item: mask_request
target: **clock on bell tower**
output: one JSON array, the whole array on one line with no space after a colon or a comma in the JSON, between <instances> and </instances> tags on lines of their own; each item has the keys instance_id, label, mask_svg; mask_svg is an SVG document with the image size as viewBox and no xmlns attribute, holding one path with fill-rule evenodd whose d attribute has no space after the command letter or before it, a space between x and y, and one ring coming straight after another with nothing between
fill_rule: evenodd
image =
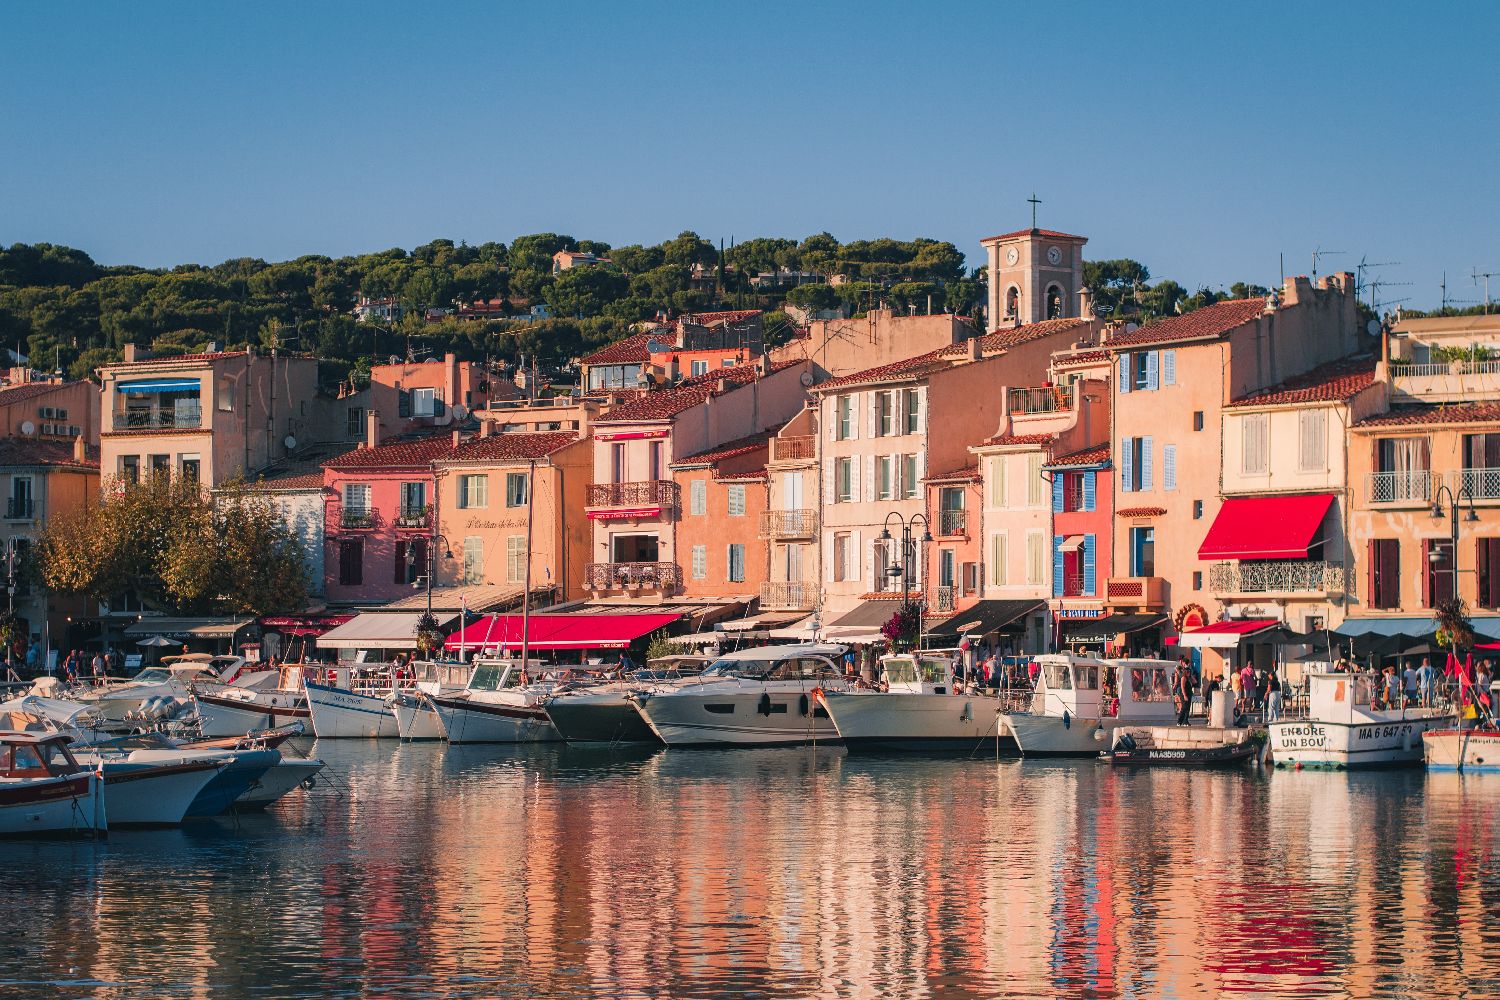
<instances>
[{"instance_id":1,"label":"clock on bell tower","mask_svg":"<svg viewBox=\"0 0 1500 1000\"><path fill-rule=\"evenodd\" d=\"M1055 318L1079 317L1080 292L1083 287L1082 252L1088 238L1034 227L992 237L981 241L988 254L989 277L987 329L992 331Z\"/></svg>"}]
</instances>

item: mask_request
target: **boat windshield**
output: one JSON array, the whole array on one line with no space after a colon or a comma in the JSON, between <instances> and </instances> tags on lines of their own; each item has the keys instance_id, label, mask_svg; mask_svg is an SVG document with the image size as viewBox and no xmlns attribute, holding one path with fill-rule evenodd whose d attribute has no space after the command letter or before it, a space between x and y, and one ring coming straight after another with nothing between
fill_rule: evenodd
<instances>
[{"instance_id":1,"label":"boat windshield","mask_svg":"<svg viewBox=\"0 0 1500 1000\"><path fill-rule=\"evenodd\" d=\"M1135 702L1159 702L1172 700L1173 696L1165 667L1146 667L1132 666L1128 673L1131 697Z\"/></svg>"},{"instance_id":2,"label":"boat windshield","mask_svg":"<svg viewBox=\"0 0 1500 1000\"><path fill-rule=\"evenodd\" d=\"M490 691L499 690L510 669L509 664L491 663L481 663L475 667L468 686L470 690L485 690Z\"/></svg>"},{"instance_id":3,"label":"boat windshield","mask_svg":"<svg viewBox=\"0 0 1500 1000\"><path fill-rule=\"evenodd\" d=\"M169 681L172 675L168 670L160 668L149 668L138 673L132 680L137 683L161 683Z\"/></svg>"},{"instance_id":4,"label":"boat windshield","mask_svg":"<svg viewBox=\"0 0 1500 1000\"><path fill-rule=\"evenodd\" d=\"M906 657L899 657L885 661L884 668L887 682L892 684L925 682L930 683L940 683L946 679L947 661L939 659L923 659L919 661Z\"/></svg>"},{"instance_id":5,"label":"boat windshield","mask_svg":"<svg viewBox=\"0 0 1500 1000\"><path fill-rule=\"evenodd\" d=\"M761 659L726 658L718 660L701 672L703 677L738 677L763 680L787 680L832 677L840 676L839 671L827 661L816 657L792 657L783 659Z\"/></svg>"},{"instance_id":6,"label":"boat windshield","mask_svg":"<svg viewBox=\"0 0 1500 1000\"><path fill-rule=\"evenodd\" d=\"M776 660L721 659L715 661L701 672L702 677L763 677L776 666Z\"/></svg>"},{"instance_id":7,"label":"boat windshield","mask_svg":"<svg viewBox=\"0 0 1500 1000\"><path fill-rule=\"evenodd\" d=\"M1044 677L1047 688L1053 690L1071 690L1073 686L1071 672L1068 663L1047 662L1043 664Z\"/></svg>"}]
</instances>

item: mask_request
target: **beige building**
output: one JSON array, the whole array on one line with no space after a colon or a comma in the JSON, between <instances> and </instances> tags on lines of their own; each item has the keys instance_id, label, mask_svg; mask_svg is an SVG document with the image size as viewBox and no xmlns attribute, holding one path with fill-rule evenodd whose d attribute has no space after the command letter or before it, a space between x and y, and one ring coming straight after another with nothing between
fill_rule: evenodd
<instances>
[{"instance_id":1,"label":"beige building","mask_svg":"<svg viewBox=\"0 0 1500 1000\"><path fill-rule=\"evenodd\" d=\"M819 606L821 587L821 513L823 501L817 454L818 408L810 405L797 414L771 439L767 467L767 508L761 517L760 534L767 546L768 574L760 592L760 607L764 610L811 610Z\"/></svg>"},{"instance_id":2,"label":"beige building","mask_svg":"<svg viewBox=\"0 0 1500 1000\"><path fill-rule=\"evenodd\" d=\"M5 498L4 519L0 523L0 577L5 577L7 564L13 571L14 594L0 594L24 625L30 638L40 638L46 625L53 648L82 639L70 628L93 604L83 598L51 597L36 580L32 557L34 543L49 520L97 504L99 495L98 450L87 447L81 437L70 443L0 436L0 488Z\"/></svg>"},{"instance_id":3,"label":"beige building","mask_svg":"<svg viewBox=\"0 0 1500 1000\"><path fill-rule=\"evenodd\" d=\"M988 253L988 329L993 330L1052 319L1075 318L1088 314L1083 277L1083 248L1088 238L1054 231L1033 228L999 235L980 241Z\"/></svg>"}]
</instances>

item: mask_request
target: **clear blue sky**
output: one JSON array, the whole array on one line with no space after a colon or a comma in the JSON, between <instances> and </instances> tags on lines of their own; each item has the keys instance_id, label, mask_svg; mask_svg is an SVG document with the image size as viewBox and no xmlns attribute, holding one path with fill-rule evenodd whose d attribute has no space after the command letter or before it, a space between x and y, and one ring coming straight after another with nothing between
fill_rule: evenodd
<instances>
[{"instance_id":1,"label":"clear blue sky","mask_svg":"<svg viewBox=\"0 0 1500 1000\"><path fill-rule=\"evenodd\" d=\"M1187 285L1276 281L1281 251L1289 273L1307 273L1314 247L1348 251L1319 270L1392 260L1384 296L1434 306L1443 268L1457 298L1478 298L1470 268L1500 270L1500 4L1179 4L848 4L417 4L359 3L5 4L0 11L0 243L48 241L82 247L104 263L167 264L369 251L445 237L474 243L545 230L619 243L658 241L690 228L711 239L830 231L840 238L929 236L952 240L977 265L981 237L1027 225L1031 190L1043 199L1039 224L1089 236L1088 257L1132 256Z\"/></svg>"}]
</instances>

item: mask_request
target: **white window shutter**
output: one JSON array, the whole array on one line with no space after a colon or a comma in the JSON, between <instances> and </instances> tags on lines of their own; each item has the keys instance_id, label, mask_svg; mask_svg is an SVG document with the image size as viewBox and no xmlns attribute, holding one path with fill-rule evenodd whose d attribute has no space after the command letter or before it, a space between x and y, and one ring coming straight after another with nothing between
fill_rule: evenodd
<instances>
[{"instance_id":1,"label":"white window shutter","mask_svg":"<svg viewBox=\"0 0 1500 1000\"><path fill-rule=\"evenodd\" d=\"M867 456L868 460L863 463L864 468L863 489L862 497L864 501L871 502L876 499L875 480L876 467L878 463L875 456Z\"/></svg>"},{"instance_id":2,"label":"white window shutter","mask_svg":"<svg viewBox=\"0 0 1500 1000\"><path fill-rule=\"evenodd\" d=\"M837 439L838 427L838 396L830 396L825 399L827 414L826 421L827 439L832 441Z\"/></svg>"},{"instance_id":3,"label":"white window shutter","mask_svg":"<svg viewBox=\"0 0 1500 1000\"><path fill-rule=\"evenodd\" d=\"M863 543L862 532L855 530L850 533L850 549L848 557L852 564L847 575L851 581L864 580L869 578L869 565L872 561L872 556Z\"/></svg>"},{"instance_id":4,"label":"white window shutter","mask_svg":"<svg viewBox=\"0 0 1500 1000\"><path fill-rule=\"evenodd\" d=\"M823 540L823 566L821 576L826 582L834 582L834 536L832 532L825 532Z\"/></svg>"},{"instance_id":5,"label":"white window shutter","mask_svg":"<svg viewBox=\"0 0 1500 1000\"><path fill-rule=\"evenodd\" d=\"M1175 350L1164 350L1161 357L1162 361L1161 379L1164 386L1176 385L1176 379Z\"/></svg>"},{"instance_id":6,"label":"white window shutter","mask_svg":"<svg viewBox=\"0 0 1500 1000\"><path fill-rule=\"evenodd\" d=\"M926 475L925 449L919 449L916 454L916 482L915 486L918 497L922 496L921 482Z\"/></svg>"},{"instance_id":7,"label":"white window shutter","mask_svg":"<svg viewBox=\"0 0 1500 1000\"><path fill-rule=\"evenodd\" d=\"M868 437L873 439L876 435L877 431L877 410L876 403L878 392L874 391L864 394L868 399L868 403L866 408L867 416Z\"/></svg>"},{"instance_id":8,"label":"white window shutter","mask_svg":"<svg viewBox=\"0 0 1500 1000\"><path fill-rule=\"evenodd\" d=\"M824 459L823 470L823 482L821 504L831 504L836 500L835 483L835 470L837 459L829 457Z\"/></svg>"}]
</instances>

